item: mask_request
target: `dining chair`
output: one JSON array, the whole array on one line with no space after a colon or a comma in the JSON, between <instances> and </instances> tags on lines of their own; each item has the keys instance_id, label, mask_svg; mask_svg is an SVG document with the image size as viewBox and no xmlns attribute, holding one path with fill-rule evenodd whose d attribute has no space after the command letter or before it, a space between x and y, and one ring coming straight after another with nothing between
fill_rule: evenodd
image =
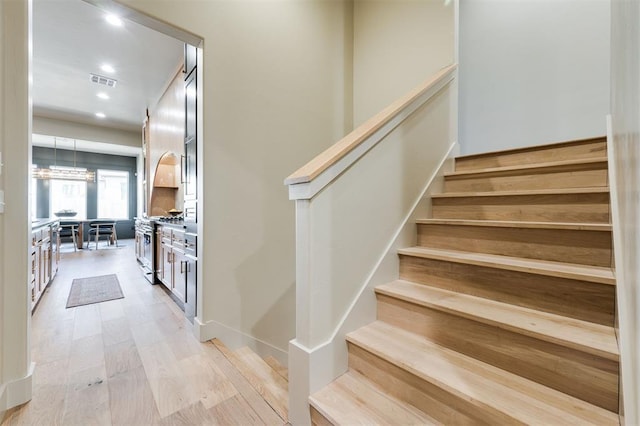
<instances>
[{"instance_id":1,"label":"dining chair","mask_svg":"<svg viewBox=\"0 0 640 426\"><path fill-rule=\"evenodd\" d=\"M90 243L92 239L95 241L95 247L97 250L99 239L103 236L109 244L114 244L118 247L117 241L116 222L112 220L97 220L89 223L89 227L87 243L87 247L90 248Z\"/></svg>"},{"instance_id":2,"label":"dining chair","mask_svg":"<svg viewBox=\"0 0 640 426\"><path fill-rule=\"evenodd\" d=\"M73 221L61 221L58 232L60 239L65 238L71 238L74 246L74 251L78 250L77 249L78 243L78 236L79 222Z\"/></svg>"}]
</instances>

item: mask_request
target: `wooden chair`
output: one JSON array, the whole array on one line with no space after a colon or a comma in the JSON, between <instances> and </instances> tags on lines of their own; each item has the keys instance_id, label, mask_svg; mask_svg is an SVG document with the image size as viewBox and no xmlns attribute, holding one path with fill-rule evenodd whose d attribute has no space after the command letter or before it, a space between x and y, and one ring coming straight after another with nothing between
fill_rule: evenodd
<instances>
[{"instance_id":1,"label":"wooden chair","mask_svg":"<svg viewBox=\"0 0 640 426\"><path fill-rule=\"evenodd\" d=\"M62 238L71 238L74 246L74 251L76 251L78 246L78 231L80 224L79 222L71 221L61 221L60 226L58 232L62 243Z\"/></svg>"},{"instance_id":2,"label":"wooden chair","mask_svg":"<svg viewBox=\"0 0 640 426\"><path fill-rule=\"evenodd\" d=\"M103 236L109 244L114 244L117 246L116 222L112 220L106 221L97 220L89 223L90 228L88 232L87 247L90 248L90 243L93 238L95 241L95 247L97 250L99 239Z\"/></svg>"}]
</instances>

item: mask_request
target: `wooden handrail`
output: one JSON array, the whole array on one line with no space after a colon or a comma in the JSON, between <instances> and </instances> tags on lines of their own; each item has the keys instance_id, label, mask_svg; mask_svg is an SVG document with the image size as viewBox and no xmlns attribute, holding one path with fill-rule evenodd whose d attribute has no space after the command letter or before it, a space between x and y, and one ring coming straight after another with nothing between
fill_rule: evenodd
<instances>
[{"instance_id":1,"label":"wooden handrail","mask_svg":"<svg viewBox=\"0 0 640 426\"><path fill-rule=\"evenodd\" d=\"M285 185L297 184L310 182L361 144L370 136L400 113L411 103L451 74L457 68L457 64L452 64L442 69L423 83L412 90L369 119L340 140L285 179Z\"/></svg>"}]
</instances>

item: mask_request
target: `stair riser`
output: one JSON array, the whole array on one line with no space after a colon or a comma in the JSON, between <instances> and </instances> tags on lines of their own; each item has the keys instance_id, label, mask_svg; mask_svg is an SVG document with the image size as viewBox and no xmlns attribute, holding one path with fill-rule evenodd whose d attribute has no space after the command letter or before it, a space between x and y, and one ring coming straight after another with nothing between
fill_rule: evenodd
<instances>
[{"instance_id":1,"label":"stair riser","mask_svg":"<svg viewBox=\"0 0 640 426\"><path fill-rule=\"evenodd\" d=\"M411 281L444 289L500 301L591 322L613 327L615 303L615 290L614 286L499 269L494 268L400 255L400 279Z\"/></svg>"},{"instance_id":2,"label":"stair riser","mask_svg":"<svg viewBox=\"0 0 640 426\"><path fill-rule=\"evenodd\" d=\"M333 423L331 422L327 419L317 410L314 407L310 406L311 422L313 426L333 426Z\"/></svg>"},{"instance_id":3,"label":"stair riser","mask_svg":"<svg viewBox=\"0 0 640 426\"><path fill-rule=\"evenodd\" d=\"M418 224L418 245L424 247L461 250L483 253L583 264L598 266L611 266L611 233L604 231L592 231L556 229L510 228L493 227L445 225L439 224Z\"/></svg>"},{"instance_id":4,"label":"stair riser","mask_svg":"<svg viewBox=\"0 0 640 426\"><path fill-rule=\"evenodd\" d=\"M434 219L457 219L523 221L556 222L581 223L609 223L609 193L596 193L594 194L573 194L515 195L484 197L440 197L432 199L432 211Z\"/></svg>"},{"instance_id":5,"label":"stair riser","mask_svg":"<svg viewBox=\"0 0 640 426\"><path fill-rule=\"evenodd\" d=\"M594 140L549 146L513 152L508 152L456 159L456 170L460 171L465 170L471 170L528 164L542 163L546 162L579 159L598 158L606 155L607 150L605 140L601 138Z\"/></svg>"},{"instance_id":6,"label":"stair riser","mask_svg":"<svg viewBox=\"0 0 640 426\"><path fill-rule=\"evenodd\" d=\"M349 367L359 372L383 388L389 394L412 405L437 420L445 424L465 425L490 424L516 424L515 420L503 413L480 405L476 402L456 395L405 370L377 356L358 346L348 342L349 358Z\"/></svg>"},{"instance_id":7,"label":"stair riser","mask_svg":"<svg viewBox=\"0 0 640 426\"><path fill-rule=\"evenodd\" d=\"M527 190L573 188L606 187L608 180L606 163L597 163L577 167L548 171L538 170L534 171L528 170L514 171L507 173L489 173L466 176L447 176L445 179L444 192L481 192Z\"/></svg>"},{"instance_id":8,"label":"stair riser","mask_svg":"<svg viewBox=\"0 0 640 426\"><path fill-rule=\"evenodd\" d=\"M448 313L396 299L383 295L378 295L378 319L404 329L421 335L436 343L469 356L584 400L614 412L618 409L617 393L618 389L618 363L576 350L472 320Z\"/></svg>"}]
</instances>

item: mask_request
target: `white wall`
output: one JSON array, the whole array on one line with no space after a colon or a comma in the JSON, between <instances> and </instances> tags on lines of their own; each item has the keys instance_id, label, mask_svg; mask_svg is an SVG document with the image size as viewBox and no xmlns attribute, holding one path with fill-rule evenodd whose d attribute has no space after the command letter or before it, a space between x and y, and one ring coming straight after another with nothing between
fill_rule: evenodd
<instances>
[{"instance_id":1,"label":"white wall","mask_svg":"<svg viewBox=\"0 0 640 426\"><path fill-rule=\"evenodd\" d=\"M348 5L340 1L297 1L293 0L188 2L145 0L121 0L126 4L158 19L191 32L203 39L203 126L203 181L201 252L203 310L197 316L203 324L201 338L226 335L244 336L272 347L284 354L295 331L294 209L281 182L287 175L342 136L348 126L350 113L347 109L351 78L344 75L349 62L345 41L351 25Z\"/></svg>"},{"instance_id":2,"label":"white wall","mask_svg":"<svg viewBox=\"0 0 640 426\"><path fill-rule=\"evenodd\" d=\"M611 48L611 108L613 140L609 142L610 159L613 163L612 200L616 259L617 299L621 361L624 419L624 425L640 425L640 318L640 206L637 201L640 190L640 5L637 1L613 0L611 12L612 43Z\"/></svg>"},{"instance_id":3,"label":"white wall","mask_svg":"<svg viewBox=\"0 0 640 426\"><path fill-rule=\"evenodd\" d=\"M454 2L441 0L354 0L353 53L353 107L355 128L398 98L430 77L443 67L454 62L454 25Z\"/></svg>"},{"instance_id":4,"label":"white wall","mask_svg":"<svg viewBox=\"0 0 640 426\"><path fill-rule=\"evenodd\" d=\"M610 0L460 0L460 96L459 137L463 153L469 154L604 135L606 130L605 119L609 105L609 82Z\"/></svg>"},{"instance_id":5,"label":"white wall","mask_svg":"<svg viewBox=\"0 0 640 426\"><path fill-rule=\"evenodd\" d=\"M26 402L31 397L31 375L32 369L29 353L30 300L28 296L28 269L30 218L27 197L29 183L31 107L29 97L29 82L30 60L28 53L30 18L30 4L25 0L10 0L0 3L0 29L2 33L0 40L0 148L3 166L0 178L0 190L4 190L5 211L0 216L0 405L0 415L7 408Z\"/></svg>"}]
</instances>

